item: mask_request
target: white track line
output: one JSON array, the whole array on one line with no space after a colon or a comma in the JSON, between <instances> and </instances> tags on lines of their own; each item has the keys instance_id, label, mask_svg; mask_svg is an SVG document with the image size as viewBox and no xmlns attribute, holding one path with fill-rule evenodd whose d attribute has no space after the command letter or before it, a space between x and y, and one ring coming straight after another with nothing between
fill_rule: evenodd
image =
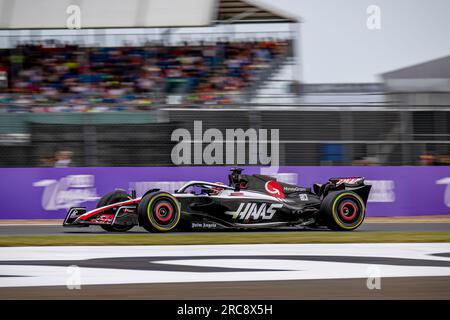
<instances>
[{"instance_id":1,"label":"white track line","mask_svg":"<svg viewBox=\"0 0 450 320\"><path fill-rule=\"evenodd\" d=\"M78 281L81 285L100 284L149 283L240 281L252 281L322 279L366 278L374 275L382 277L450 276L450 267L414 266L344 262L296 260L285 260L269 257L280 255L348 256L353 257L377 257L432 260L437 261L450 261L450 257L431 256L435 253L450 253L450 243L378 243L376 244L283 244L249 245L193 245L171 246L124 246L26 247L0 248L0 261L59 260L74 260L74 264L79 260L98 258L129 257L162 257L157 263L165 264L190 266L267 269L268 271L197 272L152 270L132 270L82 267L75 270L67 267L47 266L0 265L0 287L10 287L64 285ZM249 259L245 256L264 256L264 258ZM195 259L199 256L210 256L212 259ZM168 260L164 257L180 257L180 259ZM216 256L226 256L231 258L223 259Z\"/></svg>"}]
</instances>

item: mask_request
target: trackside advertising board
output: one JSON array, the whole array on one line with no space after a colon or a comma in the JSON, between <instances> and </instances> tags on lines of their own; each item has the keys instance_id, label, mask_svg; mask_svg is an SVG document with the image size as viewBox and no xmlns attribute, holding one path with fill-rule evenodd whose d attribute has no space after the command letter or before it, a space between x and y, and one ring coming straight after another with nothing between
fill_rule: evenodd
<instances>
[{"instance_id":1,"label":"trackside advertising board","mask_svg":"<svg viewBox=\"0 0 450 320\"><path fill-rule=\"evenodd\" d=\"M0 188L1 196L0 219L62 219L67 209L73 206L86 206L88 210L93 209L100 196L119 187L125 190L136 189L138 196L150 188L159 188L166 191L174 191L187 181L196 180L227 183L227 176L231 167L223 166L201 166L196 167L97 167L75 168L0 168ZM315 166L309 167L281 166L276 174L278 180L309 187L314 183L325 183L330 177L365 177L367 184L373 185L367 208L367 216L395 216L440 215L450 214L450 166L420 167L405 166L399 167L329 167ZM261 173L261 167L244 167L247 174Z\"/></svg>"}]
</instances>

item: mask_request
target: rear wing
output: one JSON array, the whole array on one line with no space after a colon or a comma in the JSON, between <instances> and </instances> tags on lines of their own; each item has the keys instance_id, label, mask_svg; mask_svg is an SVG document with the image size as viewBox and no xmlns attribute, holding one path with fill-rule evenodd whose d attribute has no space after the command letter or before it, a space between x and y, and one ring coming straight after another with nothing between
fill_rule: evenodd
<instances>
[{"instance_id":1,"label":"rear wing","mask_svg":"<svg viewBox=\"0 0 450 320\"><path fill-rule=\"evenodd\" d=\"M342 184L349 187L355 187L359 186L364 185L364 182L365 178L363 177L348 177L346 178L330 178L329 181L336 186L338 186Z\"/></svg>"},{"instance_id":2,"label":"rear wing","mask_svg":"<svg viewBox=\"0 0 450 320\"><path fill-rule=\"evenodd\" d=\"M331 192L346 190L349 190L358 194L366 204L367 202L371 187L371 185L364 184L365 177L347 177L345 178L330 178L328 182L322 185L318 184L314 184L313 189L315 193L321 197L322 200L326 196Z\"/></svg>"}]
</instances>

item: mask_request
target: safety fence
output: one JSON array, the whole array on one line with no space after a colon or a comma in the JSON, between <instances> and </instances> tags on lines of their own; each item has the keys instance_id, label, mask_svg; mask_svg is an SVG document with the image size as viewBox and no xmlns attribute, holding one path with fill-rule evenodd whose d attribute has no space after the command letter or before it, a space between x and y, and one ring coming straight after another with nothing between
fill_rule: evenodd
<instances>
[{"instance_id":1,"label":"safety fence","mask_svg":"<svg viewBox=\"0 0 450 320\"><path fill-rule=\"evenodd\" d=\"M272 130L278 129L279 165L389 165L450 164L450 109L392 107L388 108L328 106L313 107L307 106L288 107L278 106L261 107L250 107L212 109L164 108L146 112L90 113L10 113L0 115L0 167L49 167L57 165L60 152L64 152L69 158L65 166L168 166L184 164L209 165L263 165L268 163L250 161L257 149L252 149L247 135L245 145L245 157L225 159L221 162L173 163L172 150L179 141L171 135L178 129L186 129L193 140L195 132L195 123L201 123L200 139L210 128L221 134L225 142L227 130L241 129L246 133L252 131L258 134L265 129L270 137ZM209 143L204 141L199 149L191 147L192 159L204 152ZM222 147L222 155L227 156L226 142ZM232 147L237 149L236 142Z\"/></svg>"}]
</instances>

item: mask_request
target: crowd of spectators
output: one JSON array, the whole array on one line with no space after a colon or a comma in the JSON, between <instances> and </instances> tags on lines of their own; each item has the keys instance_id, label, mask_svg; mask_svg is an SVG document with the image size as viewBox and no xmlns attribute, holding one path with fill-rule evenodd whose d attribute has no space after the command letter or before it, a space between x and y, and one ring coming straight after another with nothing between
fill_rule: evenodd
<instances>
[{"instance_id":1,"label":"crowd of spectators","mask_svg":"<svg viewBox=\"0 0 450 320\"><path fill-rule=\"evenodd\" d=\"M146 106L161 102L169 95L182 95L185 103L230 103L229 95L241 93L256 78L260 70L268 67L275 58L287 50L288 42L284 40L265 40L263 41L231 42L219 42L212 44L194 44L185 43L179 46L147 45L136 47L127 46L119 47L82 47L77 45L50 43L20 45L15 48L0 50L0 69L5 70L7 75L7 86L0 97L0 104L43 106L35 109L39 112L49 111L48 105L61 105L59 111L65 111L69 105L69 111L92 111L100 105L107 109L109 105L128 104Z\"/></svg>"},{"instance_id":2,"label":"crowd of spectators","mask_svg":"<svg viewBox=\"0 0 450 320\"><path fill-rule=\"evenodd\" d=\"M431 166L442 165L446 166L450 165L450 155L442 155L431 152L426 153L422 154L419 157L419 164L423 166Z\"/></svg>"}]
</instances>

